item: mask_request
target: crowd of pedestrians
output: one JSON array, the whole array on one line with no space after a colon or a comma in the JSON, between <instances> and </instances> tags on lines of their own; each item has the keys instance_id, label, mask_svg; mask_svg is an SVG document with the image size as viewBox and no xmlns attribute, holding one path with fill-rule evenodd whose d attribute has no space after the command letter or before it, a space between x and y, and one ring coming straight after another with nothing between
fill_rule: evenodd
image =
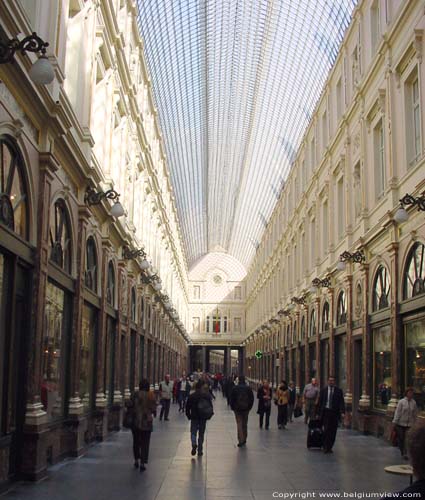
<instances>
[{"instance_id":1,"label":"crowd of pedestrians","mask_svg":"<svg viewBox=\"0 0 425 500\"><path fill-rule=\"evenodd\" d=\"M201 457L204 451L204 439L207 423L214 415L213 401L215 397L214 392L221 391L230 409L234 412L236 424L238 447L245 447L248 436L248 418L255 401L254 393L243 375L224 377L220 374L195 373L190 376L185 375L173 381L167 373L159 386L158 394L151 390L148 380L142 380L128 403L125 418L125 425L131 428L133 440L134 466L144 472L148 461L150 438L153 427L153 420L156 416L158 401L161 407L159 420L169 421L169 415L171 400L179 405L179 412L184 414L190 421L191 454ZM257 413L259 417L259 428L269 429L273 404L277 407L277 429L287 429L287 425L304 412L304 423L308 425L308 433L307 446L319 446L325 454L332 453L339 423L344 420L345 408L343 392L335 383L335 377L329 376L327 385L320 389L316 379L312 378L299 395L293 382L281 381L274 391L269 381L264 380L257 390ZM409 454L418 481L410 491L423 491L425 480L425 463L423 451L425 447L425 425L416 425L417 409L412 388L406 388L405 397L398 402L393 421L393 430L402 456L407 459Z\"/></svg>"}]
</instances>

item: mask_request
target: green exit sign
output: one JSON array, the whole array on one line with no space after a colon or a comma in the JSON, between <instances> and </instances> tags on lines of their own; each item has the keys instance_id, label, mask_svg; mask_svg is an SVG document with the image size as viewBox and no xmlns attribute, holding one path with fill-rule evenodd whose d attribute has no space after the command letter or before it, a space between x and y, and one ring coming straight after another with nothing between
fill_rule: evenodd
<instances>
[{"instance_id":1,"label":"green exit sign","mask_svg":"<svg viewBox=\"0 0 425 500\"><path fill-rule=\"evenodd\" d=\"M257 359L261 359L263 356L263 352L261 350L257 350L255 353L255 355Z\"/></svg>"}]
</instances>

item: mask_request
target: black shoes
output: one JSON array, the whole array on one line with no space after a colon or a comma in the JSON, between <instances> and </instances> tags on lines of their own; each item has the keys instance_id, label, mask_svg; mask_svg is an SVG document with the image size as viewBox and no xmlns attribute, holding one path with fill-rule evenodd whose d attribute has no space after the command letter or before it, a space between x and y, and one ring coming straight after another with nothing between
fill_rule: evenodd
<instances>
[{"instance_id":1,"label":"black shoes","mask_svg":"<svg viewBox=\"0 0 425 500\"><path fill-rule=\"evenodd\" d=\"M140 471L145 471L146 469L145 465L142 463L140 465Z\"/></svg>"},{"instance_id":2,"label":"black shoes","mask_svg":"<svg viewBox=\"0 0 425 500\"><path fill-rule=\"evenodd\" d=\"M136 469L139 468L139 464L138 460L135 460L134 465L134 466Z\"/></svg>"},{"instance_id":3,"label":"black shoes","mask_svg":"<svg viewBox=\"0 0 425 500\"><path fill-rule=\"evenodd\" d=\"M240 447L242 447L246 445L246 441L241 443L240 444L239 442L237 446Z\"/></svg>"},{"instance_id":4,"label":"black shoes","mask_svg":"<svg viewBox=\"0 0 425 500\"><path fill-rule=\"evenodd\" d=\"M193 456L195 456L197 449L197 445L193 445L192 447L191 454Z\"/></svg>"},{"instance_id":5,"label":"black shoes","mask_svg":"<svg viewBox=\"0 0 425 500\"><path fill-rule=\"evenodd\" d=\"M199 450L201 451L198 451L198 456L203 456L203 451Z\"/></svg>"},{"instance_id":6,"label":"black shoes","mask_svg":"<svg viewBox=\"0 0 425 500\"><path fill-rule=\"evenodd\" d=\"M169 421L169 418L164 418L165 421Z\"/></svg>"},{"instance_id":7,"label":"black shoes","mask_svg":"<svg viewBox=\"0 0 425 500\"><path fill-rule=\"evenodd\" d=\"M333 453L333 450L331 449L324 449L324 454L329 454Z\"/></svg>"}]
</instances>

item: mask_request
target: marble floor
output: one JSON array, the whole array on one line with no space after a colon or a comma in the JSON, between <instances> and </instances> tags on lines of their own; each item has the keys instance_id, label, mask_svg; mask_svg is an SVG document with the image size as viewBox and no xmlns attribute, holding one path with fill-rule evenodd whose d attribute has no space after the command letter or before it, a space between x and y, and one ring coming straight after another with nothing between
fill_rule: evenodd
<instances>
[{"instance_id":1,"label":"marble floor","mask_svg":"<svg viewBox=\"0 0 425 500\"><path fill-rule=\"evenodd\" d=\"M104 442L94 445L80 459L69 459L51 467L47 478L37 483L22 482L14 484L0 499L39 500L185 500L264 499L283 498L290 499L321 498L323 493L339 495L354 493L360 498L362 493L398 491L409 485L409 478L387 474L384 470L384 466L402 463L398 450L389 446L382 440L352 431L339 429L333 455L325 455L319 450L307 450L306 445L306 427L301 418L290 424L287 430L278 430L276 423L276 407L272 409L271 428L267 430L258 428L258 417L253 409L249 421L249 434L246 448L237 448L235 417L219 392L215 404L215 415L208 423L203 457L192 457L188 421L184 415L178 413L176 405L172 405L169 422L155 421L151 439L150 460L144 473L133 468L131 432L123 431L114 434Z\"/></svg>"}]
</instances>

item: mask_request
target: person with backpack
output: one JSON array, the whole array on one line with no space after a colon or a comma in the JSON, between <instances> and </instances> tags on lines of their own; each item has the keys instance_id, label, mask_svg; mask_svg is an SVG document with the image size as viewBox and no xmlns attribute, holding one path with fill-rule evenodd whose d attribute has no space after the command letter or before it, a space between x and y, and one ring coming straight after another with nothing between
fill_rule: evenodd
<instances>
[{"instance_id":1,"label":"person with backpack","mask_svg":"<svg viewBox=\"0 0 425 500\"><path fill-rule=\"evenodd\" d=\"M230 397L230 404L231 408L234 412L237 425L238 443L238 447L241 447L245 446L247 439L247 426L249 413L254 403L254 395L252 390L245 382L245 376L240 375L238 381L238 385L233 388Z\"/></svg>"},{"instance_id":2,"label":"person with backpack","mask_svg":"<svg viewBox=\"0 0 425 500\"><path fill-rule=\"evenodd\" d=\"M205 390L203 381L199 380L196 384L194 393L189 396L186 403L186 416L191 422L190 430L192 447L191 454L193 457L198 451L198 456L203 456L203 448L204 436L206 428L206 422L214 415L212 400L211 396L208 390Z\"/></svg>"}]
</instances>

